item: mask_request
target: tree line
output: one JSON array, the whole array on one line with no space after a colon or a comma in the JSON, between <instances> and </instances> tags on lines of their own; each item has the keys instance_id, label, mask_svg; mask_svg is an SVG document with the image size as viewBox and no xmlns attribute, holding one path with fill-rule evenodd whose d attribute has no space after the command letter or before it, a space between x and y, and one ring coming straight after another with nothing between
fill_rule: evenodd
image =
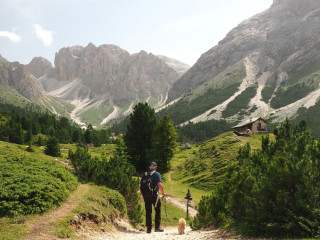
<instances>
[{"instance_id":1,"label":"tree line","mask_svg":"<svg viewBox=\"0 0 320 240\"><path fill-rule=\"evenodd\" d=\"M31 141L40 146L45 145L48 141L62 143L75 143L92 144L96 147L98 147L102 144L111 143L109 131L106 129L95 130L90 123L86 130L82 129L66 117L58 117L48 112L37 111L33 112L28 112L16 107L11 108L7 106L3 109L1 105L0 114L0 140L20 144L30 144Z\"/></svg>"}]
</instances>

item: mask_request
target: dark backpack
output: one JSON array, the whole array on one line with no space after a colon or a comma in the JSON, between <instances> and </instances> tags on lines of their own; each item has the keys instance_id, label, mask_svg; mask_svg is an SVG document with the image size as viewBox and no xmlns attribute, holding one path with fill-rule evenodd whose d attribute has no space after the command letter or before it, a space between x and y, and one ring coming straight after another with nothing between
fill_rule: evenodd
<instances>
[{"instance_id":1,"label":"dark backpack","mask_svg":"<svg viewBox=\"0 0 320 240\"><path fill-rule=\"evenodd\" d=\"M153 197L155 194L157 186L153 186L155 185L154 182L153 173L154 175L155 171L153 171L149 173L147 172L145 172L143 176L142 175L140 190L141 188L141 192L144 198Z\"/></svg>"}]
</instances>

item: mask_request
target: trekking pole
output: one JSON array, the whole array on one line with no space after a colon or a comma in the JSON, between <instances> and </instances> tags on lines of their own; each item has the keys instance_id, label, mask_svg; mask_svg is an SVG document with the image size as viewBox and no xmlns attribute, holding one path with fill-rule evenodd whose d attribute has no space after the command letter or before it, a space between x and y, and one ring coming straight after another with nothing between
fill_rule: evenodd
<instances>
[{"instance_id":1,"label":"trekking pole","mask_svg":"<svg viewBox=\"0 0 320 240\"><path fill-rule=\"evenodd\" d=\"M167 221L170 223L170 220L168 219L167 210L166 204L167 206L166 201L166 197L162 196L162 199L164 203L165 213Z\"/></svg>"}]
</instances>

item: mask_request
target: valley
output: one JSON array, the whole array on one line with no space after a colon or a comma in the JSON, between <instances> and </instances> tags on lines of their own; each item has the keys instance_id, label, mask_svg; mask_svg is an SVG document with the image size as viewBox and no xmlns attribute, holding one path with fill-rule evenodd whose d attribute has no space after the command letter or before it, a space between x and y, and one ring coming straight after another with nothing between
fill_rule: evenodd
<instances>
[{"instance_id":1,"label":"valley","mask_svg":"<svg viewBox=\"0 0 320 240\"><path fill-rule=\"evenodd\" d=\"M223 10L226 3L203 2L190 7L188 2L179 5L159 3L137 3L119 7L117 1L107 6L99 0L64 4L69 7L68 18L59 29L68 28L67 32L46 30L33 21L53 17L52 27L62 19L65 7L57 9L60 1L50 2L52 11L40 16L36 5L49 4L45 2L29 3L23 6L19 3L0 3L5 9L20 8L10 17L33 15L38 16L22 25L34 28L24 32L21 25L13 26L17 19L11 21L5 13L1 15L10 30L0 29L0 46L10 61L0 55L0 240L26 240L73 239L78 240L139 239L318 239L320 235L320 20L320 0L270 0L271 6L241 22L221 39L206 43L201 32L218 34L221 29L208 20L214 12L209 6ZM161 226L155 219L154 205L160 193L167 196L161 200ZM177 226L182 218L186 218L187 203L189 211L185 234L179 236ZM19 51L32 58L22 64L11 56L27 59ZM238 16L229 10L224 16L232 20ZM47 55L56 53L47 59L36 54L40 50ZM218 13L216 21L223 27L225 22ZM194 65L187 64L171 56L184 58ZM198 51L204 46L212 46L200 55ZM240 3L249 11L249 0ZM111 43L115 38L124 48ZM34 39L24 37L30 31ZM148 207L153 209L151 222ZM241 9L235 1L228 8L237 6ZM41 40L44 46L36 44L36 40ZM73 35L77 36L77 42L71 40ZM156 19L157 11L163 14ZM185 46L183 52L177 45ZM81 19L73 18L78 13ZM262 5L262 1L251 5ZM144 29L143 36L138 35Z\"/></svg>"}]
</instances>

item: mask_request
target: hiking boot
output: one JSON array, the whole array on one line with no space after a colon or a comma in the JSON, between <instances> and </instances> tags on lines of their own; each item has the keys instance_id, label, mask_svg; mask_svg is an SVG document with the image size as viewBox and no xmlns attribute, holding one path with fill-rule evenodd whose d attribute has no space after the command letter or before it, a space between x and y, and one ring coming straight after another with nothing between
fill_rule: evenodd
<instances>
[{"instance_id":1,"label":"hiking boot","mask_svg":"<svg viewBox=\"0 0 320 240\"><path fill-rule=\"evenodd\" d=\"M164 230L160 228L156 228L155 231L156 232L164 232Z\"/></svg>"},{"instance_id":2,"label":"hiking boot","mask_svg":"<svg viewBox=\"0 0 320 240\"><path fill-rule=\"evenodd\" d=\"M147 232L148 234L151 233L151 229L147 229Z\"/></svg>"}]
</instances>

